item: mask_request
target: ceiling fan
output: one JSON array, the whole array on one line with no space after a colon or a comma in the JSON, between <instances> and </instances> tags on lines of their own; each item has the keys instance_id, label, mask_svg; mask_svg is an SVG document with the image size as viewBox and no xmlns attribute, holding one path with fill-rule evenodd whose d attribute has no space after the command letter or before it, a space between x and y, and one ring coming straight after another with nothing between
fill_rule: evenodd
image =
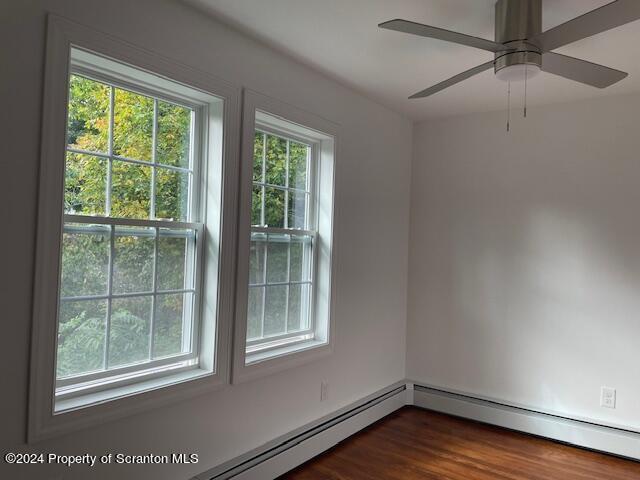
<instances>
[{"instance_id":1,"label":"ceiling fan","mask_svg":"<svg viewBox=\"0 0 640 480\"><path fill-rule=\"evenodd\" d=\"M543 71L598 88L606 88L627 77L627 73L583 60L554 53L554 49L640 19L640 0L617 0L542 33L542 0L498 0L495 6L495 41L489 40L405 20L397 19L378 24L382 28L442 40L477 48L495 53L494 59L412 95L410 99L427 97L482 72L493 68L498 78L509 82L526 80Z\"/></svg>"}]
</instances>

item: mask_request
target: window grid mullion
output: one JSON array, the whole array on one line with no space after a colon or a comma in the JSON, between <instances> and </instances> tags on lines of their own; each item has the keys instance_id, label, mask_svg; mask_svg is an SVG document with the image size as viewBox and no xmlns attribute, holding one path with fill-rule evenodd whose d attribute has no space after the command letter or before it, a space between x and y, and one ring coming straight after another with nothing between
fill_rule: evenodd
<instances>
[{"instance_id":1,"label":"window grid mullion","mask_svg":"<svg viewBox=\"0 0 640 480\"><path fill-rule=\"evenodd\" d=\"M152 147L151 160L153 165L151 168L151 177L150 200L150 218L152 219L156 218L156 160L157 138L158 107L157 99L154 98L153 111L152 140Z\"/></svg>"},{"instance_id":2,"label":"window grid mullion","mask_svg":"<svg viewBox=\"0 0 640 480\"><path fill-rule=\"evenodd\" d=\"M285 202L284 223L285 229L289 229L289 180L290 158L290 140L287 139L286 144L285 171ZM285 312L285 321L284 330L285 334L288 333L288 326L290 291L290 286L288 283L290 280L290 252L291 244L289 240L287 247L287 272L286 276L287 284L286 289Z\"/></svg>"},{"instance_id":3,"label":"window grid mullion","mask_svg":"<svg viewBox=\"0 0 640 480\"><path fill-rule=\"evenodd\" d=\"M113 290L113 276L114 266L115 244L115 226L111 226L110 237L110 249L108 273L107 288L107 315L105 329L105 336L104 353L103 364L104 370L108 370L109 366L110 335L111 329L112 298Z\"/></svg>"},{"instance_id":4,"label":"window grid mullion","mask_svg":"<svg viewBox=\"0 0 640 480\"><path fill-rule=\"evenodd\" d=\"M185 174L193 174L193 169L158 163L155 163L151 161L141 160L126 157L119 155L112 154L80 149L71 147L67 147L67 152L73 153L107 159L111 159L126 163L150 167L153 166L167 170L179 172ZM261 182L255 182L259 184Z\"/></svg>"},{"instance_id":5,"label":"window grid mullion","mask_svg":"<svg viewBox=\"0 0 640 480\"><path fill-rule=\"evenodd\" d=\"M251 233L262 234L288 235L296 237L305 237L316 238L316 232L312 230L296 229L288 229L273 227L269 227L251 226L252 230Z\"/></svg>"},{"instance_id":6,"label":"window grid mullion","mask_svg":"<svg viewBox=\"0 0 640 480\"><path fill-rule=\"evenodd\" d=\"M289 199L289 170L290 148L290 142L288 139L286 142L285 171L285 190L284 219L284 225L285 229L289 228L288 221Z\"/></svg>"},{"instance_id":7,"label":"window grid mullion","mask_svg":"<svg viewBox=\"0 0 640 480\"><path fill-rule=\"evenodd\" d=\"M109 86L109 119L108 142L108 154L107 173L105 199L105 216L110 217L112 208L112 179L114 144L115 114L115 87ZM107 291L107 305L104 348L103 367L105 371L108 370L109 364L110 335L111 327L111 322L114 260L115 248L115 225L110 226L110 250L108 270Z\"/></svg>"},{"instance_id":8,"label":"window grid mullion","mask_svg":"<svg viewBox=\"0 0 640 480\"><path fill-rule=\"evenodd\" d=\"M200 219L204 219L204 213L199 202L201 186L196 187L198 192L197 195L195 191L196 174L192 173L197 171L200 172L201 165L196 166L194 156L195 154L196 114L195 110L191 110L190 119L189 150L189 158L188 165L189 169L188 180L188 188L187 213L185 218L189 221L193 220L195 218ZM156 117L156 126L157 124L157 115Z\"/></svg>"},{"instance_id":9,"label":"window grid mullion","mask_svg":"<svg viewBox=\"0 0 640 480\"><path fill-rule=\"evenodd\" d=\"M311 281L292 281L288 282L275 282L251 284L247 285L251 288L265 287L272 286L276 286L299 285L311 285L314 283Z\"/></svg>"},{"instance_id":10,"label":"window grid mullion","mask_svg":"<svg viewBox=\"0 0 640 480\"><path fill-rule=\"evenodd\" d=\"M261 199L261 225L266 225L266 212L265 214L266 206L266 190L265 186L266 182L266 161L267 137L266 133L263 133L263 140L262 163L262 169L261 176L262 174Z\"/></svg>"},{"instance_id":11,"label":"window grid mullion","mask_svg":"<svg viewBox=\"0 0 640 480\"><path fill-rule=\"evenodd\" d=\"M105 216L111 216L111 205L112 201L111 197L112 183L112 171L114 134L115 112L114 114L115 102L115 95L114 88L110 86L110 96L109 100L110 104L109 115L108 147L108 157L105 199Z\"/></svg>"},{"instance_id":12,"label":"window grid mullion","mask_svg":"<svg viewBox=\"0 0 640 480\"><path fill-rule=\"evenodd\" d=\"M158 227L172 230L198 230L204 224L193 222L183 222L167 220L158 220L138 219L119 217L104 217L81 215L64 214L65 222L71 223L92 224L106 226L117 225L115 226L129 227L152 228Z\"/></svg>"},{"instance_id":13,"label":"window grid mullion","mask_svg":"<svg viewBox=\"0 0 640 480\"><path fill-rule=\"evenodd\" d=\"M153 360L154 350L154 342L155 316L157 305L157 275L158 253L158 247L159 227L154 227L154 241L152 277L151 311L149 321L148 356L149 361ZM158 112L158 101L154 97L153 108L152 139L152 145L151 160L153 164L151 168L150 209L150 219L156 219L156 163Z\"/></svg>"},{"instance_id":14,"label":"window grid mullion","mask_svg":"<svg viewBox=\"0 0 640 480\"><path fill-rule=\"evenodd\" d=\"M266 189L264 185L266 182L266 161L267 141L267 137L266 133L262 133L262 165L261 180L263 185L261 187L261 208L260 221L261 225L266 225ZM267 286L263 287L262 305L260 319L260 337L264 337L264 332L266 309ZM263 281L266 285L267 265L268 249L269 235L267 235L267 240L264 245L263 272L262 271Z\"/></svg>"},{"instance_id":15,"label":"window grid mullion","mask_svg":"<svg viewBox=\"0 0 640 480\"><path fill-rule=\"evenodd\" d=\"M173 290L160 290L156 292L151 291L115 294L107 295L109 294L99 295L91 295L71 297L64 297L60 298L61 302L90 301L91 300L107 300L109 297L113 299L122 299L140 297L147 297L155 295L159 296L162 295L167 295L189 293L196 293L196 289L177 289ZM305 284L310 282L301 282Z\"/></svg>"},{"instance_id":16,"label":"window grid mullion","mask_svg":"<svg viewBox=\"0 0 640 480\"><path fill-rule=\"evenodd\" d=\"M256 186L260 186L272 188L278 190L286 191L303 194L308 194L312 193L309 190L292 187L287 187L282 185L278 185L265 182L259 182L255 181L252 183ZM145 164L149 164L146 161Z\"/></svg>"},{"instance_id":17,"label":"window grid mullion","mask_svg":"<svg viewBox=\"0 0 640 480\"><path fill-rule=\"evenodd\" d=\"M154 344L155 322L157 303L157 287L158 265L158 257L159 249L158 251L159 237L159 228L155 227L154 250L153 272L152 283L152 292L151 299L152 297L151 314L149 332L149 360L153 360L154 350Z\"/></svg>"},{"instance_id":18,"label":"window grid mullion","mask_svg":"<svg viewBox=\"0 0 640 480\"><path fill-rule=\"evenodd\" d=\"M290 293L291 289L290 280L291 258L291 241L287 245L287 278L286 276L287 284L286 288L287 294L286 293L285 314L285 334L288 333L289 308L290 300Z\"/></svg>"},{"instance_id":19,"label":"window grid mullion","mask_svg":"<svg viewBox=\"0 0 640 480\"><path fill-rule=\"evenodd\" d=\"M307 146L306 152L305 179L305 218L304 227L309 228L312 214L315 216L315 211L317 206L312 194L311 172L315 170L315 157L314 153L317 147ZM317 229L317 220L314 219L314 223ZM313 202L313 214L312 211L312 200ZM312 162L314 162L313 169L312 166Z\"/></svg>"},{"instance_id":20,"label":"window grid mullion","mask_svg":"<svg viewBox=\"0 0 640 480\"><path fill-rule=\"evenodd\" d=\"M264 337L264 329L266 309L267 287L267 266L268 254L269 236L267 233L267 238L264 247L264 260L263 277L264 289L262 301L260 334L260 337Z\"/></svg>"}]
</instances>

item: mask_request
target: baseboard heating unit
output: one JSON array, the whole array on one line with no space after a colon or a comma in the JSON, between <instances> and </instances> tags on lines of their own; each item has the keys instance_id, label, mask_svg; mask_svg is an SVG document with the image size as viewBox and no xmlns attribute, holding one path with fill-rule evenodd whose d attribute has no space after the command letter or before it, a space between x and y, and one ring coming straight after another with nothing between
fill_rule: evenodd
<instances>
[{"instance_id":1,"label":"baseboard heating unit","mask_svg":"<svg viewBox=\"0 0 640 480\"><path fill-rule=\"evenodd\" d=\"M327 450L343 440L399 409L407 404L406 383L400 382L339 410L319 420L294 431L242 456L197 476L192 480L265 480L275 478Z\"/></svg>"},{"instance_id":2,"label":"baseboard heating unit","mask_svg":"<svg viewBox=\"0 0 640 480\"><path fill-rule=\"evenodd\" d=\"M484 398L405 380L390 386L268 443L243 455L196 476L191 480L263 480L274 479L329 449L345 439L406 405L410 405L518 431L585 448L640 461L640 432L613 425L603 425L586 419L570 418L551 412L545 412L517 405Z\"/></svg>"}]
</instances>

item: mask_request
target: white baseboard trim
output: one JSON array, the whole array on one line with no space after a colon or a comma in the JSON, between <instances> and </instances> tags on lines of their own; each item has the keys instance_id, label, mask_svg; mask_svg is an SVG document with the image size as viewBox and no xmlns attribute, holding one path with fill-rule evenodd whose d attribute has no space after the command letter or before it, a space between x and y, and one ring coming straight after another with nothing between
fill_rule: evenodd
<instances>
[{"instance_id":1,"label":"white baseboard trim","mask_svg":"<svg viewBox=\"0 0 640 480\"><path fill-rule=\"evenodd\" d=\"M334 446L338 443L406 405L410 405L538 436L584 448L640 461L640 433L542 412L450 391L409 381L402 381L381 390L324 417L276 439L256 449L196 476L191 480L268 480L273 479L293 469Z\"/></svg>"},{"instance_id":2,"label":"white baseboard trim","mask_svg":"<svg viewBox=\"0 0 640 480\"><path fill-rule=\"evenodd\" d=\"M381 390L316 421L279 438L250 452L196 476L193 480L266 480L276 478L336 445L336 444L408 404L407 387L404 381Z\"/></svg>"},{"instance_id":3,"label":"white baseboard trim","mask_svg":"<svg viewBox=\"0 0 640 480\"><path fill-rule=\"evenodd\" d=\"M413 384L414 405L423 408L531 434L580 447L637 460L640 460L640 434L613 427L601 425L503 404L466 395L446 391L432 387Z\"/></svg>"}]
</instances>

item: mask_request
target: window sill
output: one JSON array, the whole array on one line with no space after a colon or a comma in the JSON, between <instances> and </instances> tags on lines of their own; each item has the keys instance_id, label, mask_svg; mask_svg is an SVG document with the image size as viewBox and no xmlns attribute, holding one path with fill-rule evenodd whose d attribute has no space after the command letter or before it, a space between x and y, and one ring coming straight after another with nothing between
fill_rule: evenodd
<instances>
[{"instance_id":1,"label":"window sill","mask_svg":"<svg viewBox=\"0 0 640 480\"><path fill-rule=\"evenodd\" d=\"M332 346L328 342L321 340L307 340L307 341L291 344L278 348L244 354L242 364L238 366L233 378L233 383L237 384L251 381L264 376L277 373L291 368L295 368L307 363L314 361L329 355L332 351Z\"/></svg>"},{"instance_id":2,"label":"window sill","mask_svg":"<svg viewBox=\"0 0 640 480\"><path fill-rule=\"evenodd\" d=\"M247 366L276 358L289 355L326 345L326 342L313 339L286 345L278 348L272 348L268 350L262 350L247 352L245 361Z\"/></svg>"},{"instance_id":3,"label":"window sill","mask_svg":"<svg viewBox=\"0 0 640 480\"><path fill-rule=\"evenodd\" d=\"M55 403L55 415L99 404L153 390L185 382L212 375L212 371L199 368L190 368L192 369L179 371L179 372L154 378L139 382L87 393L65 398L56 398Z\"/></svg>"}]
</instances>

